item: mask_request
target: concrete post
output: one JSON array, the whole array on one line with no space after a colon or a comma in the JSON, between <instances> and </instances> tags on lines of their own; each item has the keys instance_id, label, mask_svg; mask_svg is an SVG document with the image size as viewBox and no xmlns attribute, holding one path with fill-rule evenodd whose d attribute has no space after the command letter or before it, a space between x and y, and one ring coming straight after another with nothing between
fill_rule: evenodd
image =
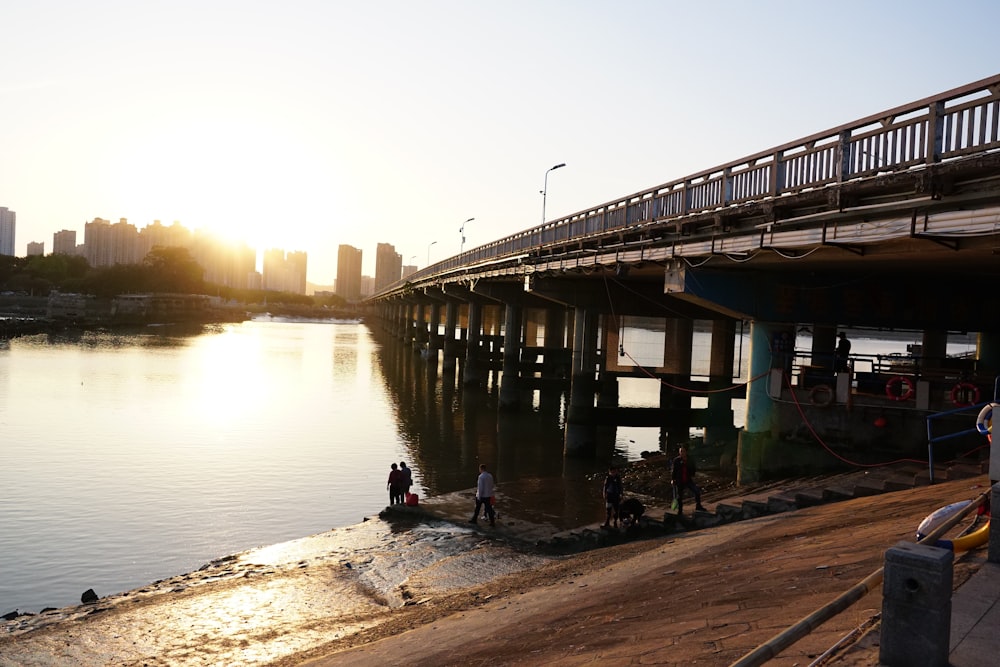
<instances>
[{"instance_id":1,"label":"concrete post","mask_svg":"<svg viewBox=\"0 0 1000 667\"><path fill-rule=\"evenodd\" d=\"M880 663L889 667L907 667L911 665L948 666L951 617L954 555L951 550L905 542L901 542L886 551L883 587L883 601L879 659Z\"/></svg>"},{"instance_id":2,"label":"concrete post","mask_svg":"<svg viewBox=\"0 0 1000 667\"><path fill-rule=\"evenodd\" d=\"M992 563L1000 563L1000 529L996 530L991 530L988 545L988 556L987 560ZM1000 508L1000 483L994 482L991 488L990 506ZM991 465L990 476L991 480L999 479L994 476L995 472L1000 472L993 469L991 460Z\"/></svg>"},{"instance_id":3,"label":"concrete post","mask_svg":"<svg viewBox=\"0 0 1000 667\"><path fill-rule=\"evenodd\" d=\"M834 355L837 343L836 327L813 324L812 331L811 364L819 368L834 368Z\"/></svg>"},{"instance_id":4,"label":"concrete post","mask_svg":"<svg viewBox=\"0 0 1000 667\"><path fill-rule=\"evenodd\" d=\"M690 439L691 415L691 392L684 389L675 389L667 384L676 387L686 387L690 385L692 344L693 340L693 321L689 319L670 318L665 321L664 355L663 368L667 375L666 384L660 384L660 407L669 410L669 414L675 415L668 424L665 442L667 452L671 452L681 445L687 445Z\"/></svg>"},{"instance_id":5,"label":"concrete post","mask_svg":"<svg viewBox=\"0 0 1000 667\"><path fill-rule=\"evenodd\" d=\"M572 371L569 407L567 413L564 449L565 456L576 456L592 453L596 450L596 431L594 421L594 392L596 352L596 314L577 306L574 318L574 342L572 358Z\"/></svg>"},{"instance_id":6,"label":"concrete post","mask_svg":"<svg viewBox=\"0 0 1000 667\"><path fill-rule=\"evenodd\" d=\"M444 371L449 371L455 368L457 353L456 336L458 304L450 300L446 303L445 312L445 323L443 341L443 359L442 366Z\"/></svg>"},{"instance_id":7,"label":"concrete post","mask_svg":"<svg viewBox=\"0 0 1000 667\"><path fill-rule=\"evenodd\" d=\"M470 302L468 306L468 321L466 355L463 377L463 384L467 386L478 386L482 380L482 370L480 358L480 344L482 329L482 305L476 302Z\"/></svg>"},{"instance_id":8,"label":"concrete post","mask_svg":"<svg viewBox=\"0 0 1000 667\"><path fill-rule=\"evenodd\" d=\"M758 482L764 479L768 451L773 440L772 425L775 419L776 408L767 391L769 377L772 365L771 339L776 330L766 323L755 320L751 322L750 346L749 379L746 389L746 413L745 426L739 437L737 456L737 484Z\"/></svg>"},{"instance_id":9,"label":"concrete post","mask_svg":"<svg viewBox=\"0 0 1000 667\"><path fill-rule=\"evenodd\" d=\"M430 315L428 325L428 359L436 363L442 346L442 339L439 331L441 315L441 304L437 301L433 301L430 307Z\"/></svg>"},{"instance_id":10,"label":"concrete post","mask_svg":"<svg viewBox=\"0 0 1000 667\"><path fill-rule=\"evenodd\" d=\"M603 323L602 329L603 337L602 348L603 352L598 377L598 390L597 403L598 407L619 407L619 387L617 377L608 372L609 358L618 353L619 345L619 334L617 324L617 318L613 315L605 314L601 316Z\"/></svg>"},{"instance_id":11,"label":"concrete post","mask_svg":"<svg viewBox=\"0 0 1000 667\"><path fill-rule=\"evenodd\" d=\"M512 304L506 304L505 325L503 348L503 374L501 380L499 399L499 409L514 409L518 408L520 400L519 364L520 360L522 323L523 312L520 306Z\"/></svg>"},{"instance_id":12,"label":"concrete post","mask_svg":"<svg viewBox=\"0 0 1000 667\"><path fill-rule=\"evenodd\" d=\"M416 319L413 344L414 350L419 352L426 348L428 341L428 332L425 311L425 303L418 303L416 307Z\"/></svg>"},{"instance_id":13,"label":"concrete post","mask_svg":"<svg viewBox=\"0 0 1000 667\"><path fill-rule=\"evenodd\" d=\"M412 345L414 340L414 307L412 303L406 303L404 307L404 318L402 335L401 339L404 345Z\"/></svg>"},{"instance_id":14,"label":"concrete post","mask_svg":"<svg viewBox=\"0 0 1000 667\"><path fill-rule=\"evenodd\" d=\"M713 321L712 326L709 372L709 385L711 389L718 390L731 386L733 381L735 357L736 321L731 319L719 319ZM734 440L736 431L733 422L732 402L729 393L711 393L707 397L709 418L704 430L704 440L707 445Z\"/></svg>"},{"instance_id":15,"label":"concrete post","mask_svg":"<svg viewBox=\"0 0 1000 667\"><path fill-rule=\"evenodd\" d=\"M979 364L980 371L994 375L1000 375L1000 335L993 333L980 333L977 338L977 349L976 354ZM983 395L982 400L995 400L998 398L990 395Z\"/></svg>"}]
</instances>

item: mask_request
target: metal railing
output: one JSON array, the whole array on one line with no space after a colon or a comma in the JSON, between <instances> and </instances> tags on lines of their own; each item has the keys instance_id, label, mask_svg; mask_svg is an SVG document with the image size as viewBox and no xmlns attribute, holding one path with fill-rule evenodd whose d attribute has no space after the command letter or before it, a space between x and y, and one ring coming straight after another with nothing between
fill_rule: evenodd
<instances>
[{"instance_id":1,"label":"metal railing","mask_svg":"<svg viewBox=\"0 0 1000 667\"><path fill-rule=\"evenodd\" d=\"M887 173L920 168L926 165L1000 148L1000 74L895 108L770 149L534 227L469 250L425 268L382 289L379 294L392 292L412 281L462 268L514 257L545 246L628 228L637 228L654 223L660 225L691 215Z\"/></svg>"}]
</instances>

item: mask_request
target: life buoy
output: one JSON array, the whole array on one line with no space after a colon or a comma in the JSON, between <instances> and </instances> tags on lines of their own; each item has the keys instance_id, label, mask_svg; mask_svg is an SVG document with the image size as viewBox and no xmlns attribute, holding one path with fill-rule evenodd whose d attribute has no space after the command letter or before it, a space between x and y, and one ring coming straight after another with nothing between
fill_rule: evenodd
<instances>
[{"instance_id":1,"label":"life buoy","mask_svg":"<svg viewBox=\"0 0 1000 667\"><path fill-rule=\"evenodd\" d=\"M977 418L976 427L979 433L989 436L991 434L992 420L992 413L996 403L991 402L982 408Z\"/></svg>"},{"instance_id":2,"label":"life buoy","mask_svg":"<svg viewBox=\"0 0 1000 667\"><path fill-rule=\"evenodd\" d=\"M980 389L975 385L968 382L959 382L952 388L950 396L952 403L957 407L967 407L978 403L980 398ZM965 400L970 397L972 400Z\"/></svg>"},{"instance_id":3,"label":"life buoy","mask_svg":"<svg viewBox=\"0 0 1000 667\"><path fill-rule=\"evenodd\" d=\"M829 406L833 402L835 395L833 388L827 384L817 384L810 390L809 397L811 403L816 406L821 407Z\"/></svg>"},{"instance_id":4,"label":"life buoy","mask_svg":"<svg viewBox=\"0 0 1000 667\"><path fill-rule=\"evenodd\" d=\"M904 401L910 399L914 393L914 386L913 382L909 377L897 375L889 379L885 386L885 393L891 400L898 401Z\"/></svg>"}]
</instances>

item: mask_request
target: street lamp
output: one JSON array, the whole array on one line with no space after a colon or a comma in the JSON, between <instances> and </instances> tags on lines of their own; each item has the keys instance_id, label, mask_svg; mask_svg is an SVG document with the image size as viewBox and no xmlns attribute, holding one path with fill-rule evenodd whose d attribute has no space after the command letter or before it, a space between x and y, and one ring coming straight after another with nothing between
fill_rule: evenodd
<instances>
[{"instance_id":1,"label":"street lamp","mask_svg":"<svg viewBox=\"0 0 1000 667\"><path fill-rule=\"evenodd\" d=\"M566 166L566 163L560 163L550 168L545 172L545 176L543 190L539 192L543 195L542 220L543 226L545 222L545 213L547 190L547 180L549 172Z\"/></svg>"},{"instance_id":2,"label":"street lamp","mask_svg":"<svg viewBox=\"0 0 1000 667\"><path fill-rule=\"evenodd\" d=\"M437 241L434 241L428 244L427 255L427 264L429 267L430 261L430 247L437 243Z\"/></svg>"},{"instance_id":3,"label":"street lamp","mask_svg":"<svg viewBox=\"0 0 1000 667\"><path fill-rule=\"evenodd\" d=\"M464 229L465 225L469 222L474 221L474 218L469 218L463 222L459 230L461 235L460 254L461 254L464 247L465 238L464 233Z\"/></svg>"}]
</instances>

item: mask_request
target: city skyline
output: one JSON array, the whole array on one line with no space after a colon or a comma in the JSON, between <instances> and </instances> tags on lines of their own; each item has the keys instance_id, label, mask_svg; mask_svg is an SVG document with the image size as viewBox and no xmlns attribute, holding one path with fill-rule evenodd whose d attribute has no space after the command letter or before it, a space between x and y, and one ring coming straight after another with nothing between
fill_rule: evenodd
<instances>
[{"instance_id":1,"label":"city skyline","mask_svg":"<svg viewBox=\"0 0 1000 667\"><path fill-rule=\"evenodd\" d=\"M778 145L997 73L988 40L969 40L961 28L943 29L938 6L925 1L873 3L846 0L835 7L782 1L689 6L643 0L613 4L559 0L491 6L448 0L427 4L385 0L356 4L306 2L291 4L175 1L125 5L109 0L78 3L52 0L4 7L0 98L5 114L0 129L0 204L18 213L15 255L24 256L29 241L47 243L53 230L76 229L95 216L147 224L159 219L245 241L257 250L276 247L308 251L310 283L333 284L339 244L365 249L363 274L374 275L377 243L390 241L410 266L423 266L533 226L558 218ZM1000 17L1000 5L961 0L946 9L956 26L968 19L987 24ZM839 25L881 26L879 39L850 41ZM918 68L898 53L914 44L934 51Z\"/></svg>"}]
</instances>

